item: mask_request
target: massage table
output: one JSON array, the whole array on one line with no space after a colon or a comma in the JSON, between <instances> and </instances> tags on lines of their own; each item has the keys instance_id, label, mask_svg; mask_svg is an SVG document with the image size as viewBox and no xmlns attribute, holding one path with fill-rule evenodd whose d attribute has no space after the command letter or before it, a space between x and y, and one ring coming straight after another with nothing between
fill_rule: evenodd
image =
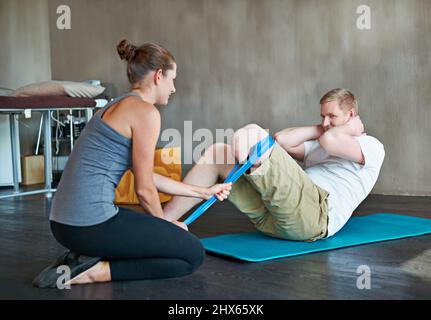
<instances>
[{"instance_id":1,"label":"massage table","mask_svg":"<svg viewBox=\"0 0 431 320\"><path fill-rule=\"evenodd\" d=\"M12 160L13 172L13 192L9 194L1 194L0 199L11 197L45 193L48 198L52 197L52 193L56 191L52 186L52 151L51 128L51 111L67 110L71 112L74 110L85 110L87 121L91 119L93 111L96 106L96 100L88 98L77 98L66 96L42 96L22 97L0 96L0 113L4 113L9 114L10 123ZM44 149L44 165L45 185L43 189L22 192L19 188L19 161L18 157L19 140L18 117L21 113L27 116L33 112L41 112L42 116L45 146ZM69 130L73 130L72 124ZM73 138L73 132L71 132L71 138Z\"/></svg>"}]
</instances>

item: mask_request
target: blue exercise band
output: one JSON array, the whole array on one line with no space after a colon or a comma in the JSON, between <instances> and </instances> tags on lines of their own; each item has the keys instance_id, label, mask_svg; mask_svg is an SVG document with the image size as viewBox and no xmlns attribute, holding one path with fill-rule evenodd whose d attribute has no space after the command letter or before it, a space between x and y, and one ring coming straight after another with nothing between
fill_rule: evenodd
<instances>
[{"instance_id":1,"label":"blue exercise band","mask_svg":"<svg viewBox=\"0 0 431 320\"><path fill-rule=\"evenodd\" d=\"M269 135L257 143L251 150L247 161L238 169L239 165L240 164L236 164L229 174L223 183L233 183L237 181L246 171L254 165L259 158L273 146L275 142L273 138ZM184 222L187 225L191 224L194 221L206 211L211 205L217 201L215 194L211 198L206 201L193 212Z\"/></svg>"}]
</instances>

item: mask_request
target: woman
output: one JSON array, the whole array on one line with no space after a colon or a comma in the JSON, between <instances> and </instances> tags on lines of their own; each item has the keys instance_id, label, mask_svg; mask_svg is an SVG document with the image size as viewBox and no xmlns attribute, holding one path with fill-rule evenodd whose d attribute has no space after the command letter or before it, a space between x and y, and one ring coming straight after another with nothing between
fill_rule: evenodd
<instances>
[{"instance_id":1,"label":"woman","mask_svg":"<svg viewBox=\"0 0 431 320\"><path fill-rule=\"evenodd\" d=\"M167 221L159 201L158 190L169 194L206 199L215 194L219 200L227 199L231 184L219 184L206 188L179 182L153 173L154 154L161 126L160 114L154 105L166 105L171 94L175 92L176 63L172 54L158 45L149 43L136 47L124 39L116 46L121 59L127 60L127 74L132 87L130 92L115 99L97 113L86 126L70 156L53 200L50 217L51 231L59 243L71 250L42 272L33 282L38 287L55 287L59 275L55 272L58 265L68 265L71 270L71 280L65 285L122 280L153 279L175 277L190 274L203 263L204 249L198 238L188 232L186 225L177 221ZM133 170L135 179L135 189L141 205L149 215L114 206L115 189L125 171L131 166Z\"/></svg>"}]
</instances>

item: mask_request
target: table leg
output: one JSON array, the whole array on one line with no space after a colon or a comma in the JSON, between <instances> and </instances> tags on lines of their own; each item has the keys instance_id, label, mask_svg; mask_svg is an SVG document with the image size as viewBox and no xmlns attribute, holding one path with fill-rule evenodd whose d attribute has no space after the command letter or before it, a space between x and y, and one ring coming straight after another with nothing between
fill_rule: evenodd
<instances>
[{"instance_id":1,"label":"table leg","mask_svg":"<svg viewBox=\"0 0 431 320\"><path fill-rule=\"evenodd\" d=\"M10 114L10 123L11 145L12 157L13 177L14 189L14 193L18 193L19 191L19 173L18 152L19 143L18 140L19 139L18 132L18 126L16 117L19 115L14 114Z\"/></svg>"},{"instance_id":2,"label":"table leg","mask_svg":"<svg viewBox=\"0 0 431 320\"><path fill-rule=\"evenodd\" d=\"M44 121L43 119L44 125L44 150L45 184L45 189L48 190L46 194L47 199L52 197L51 186L52 188L52 149L51 130L50 111L44 111L43 113Z\"/></svg>"},{"instance_id":3,"label":"table leg","mask_svg":"<svg viewBox=\"0 0 431 320\"><path fill-rule=\"evenodd\" d=\"M86 122L88 123L91 119L93 115L93 110L91 108L87 108L86 111Z\"/></svg>"}]
</instances>

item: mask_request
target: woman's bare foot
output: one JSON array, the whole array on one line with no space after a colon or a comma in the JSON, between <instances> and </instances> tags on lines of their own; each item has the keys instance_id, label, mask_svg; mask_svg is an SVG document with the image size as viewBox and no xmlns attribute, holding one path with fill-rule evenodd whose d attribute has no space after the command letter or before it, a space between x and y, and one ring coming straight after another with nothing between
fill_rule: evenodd
<instances>
[{"instance_id":1,"label":"woman's bare foot","mask_svg":"<svg viewBox=\"0 0 431 320\"><path fill-rule=\"evenodd\" d=\"M108 261L101 261L96 264L67 282L66 281L65 285L84 284L89 283L106 282L111 281L111 275L109 263Z\"/></svg>"}]
</instances>

